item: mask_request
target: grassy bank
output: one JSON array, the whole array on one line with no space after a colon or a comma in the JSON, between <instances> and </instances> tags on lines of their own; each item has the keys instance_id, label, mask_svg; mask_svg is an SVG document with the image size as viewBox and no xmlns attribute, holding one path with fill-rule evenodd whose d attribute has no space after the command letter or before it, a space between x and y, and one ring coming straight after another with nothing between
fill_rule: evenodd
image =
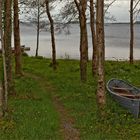
<instances>
[{"instance_id":1,"label":"grassy bank","mask_svg":"<svg viewBox=\"0 0 140 140\"><path fill-rule=\"evenodd\" d=\"M88 68L88 80L85 84L80 82L79 72L79 62L72 60L58 60L59 65L57 70L54 72L50 66L50 60L46 59L41 59L26 57L24 57L24 67L23 65L24 73L24 77L19 78L15 76L16 96L14 97L9 97L9 115L5 119L0 121L0 139L3 140L24 140L22 139L29 140L59 140L63 139L60 130L60 119L57 111L54 107L52 100L52 96L57 96L64 106L68 111L75 119L75 127L80 131L80 135L82 140L123 139L139 139L140 135L139 131L140 129L140 119L134 119L132 115L126 110L121 107L115 102L112 99L107 92L107 106L106 111L107 115L104 121L100 122L97 117L97 111L95 91L96 91L96 85L92 76L91 69L91 64L89 61ZM133 65L131 65L127 62L117 62L107 61L105 65L106 67L106 81L112 78L120 78L126 80L135 85L140 85L140 62L137 62Z\"/></svg>"}]
</instances>

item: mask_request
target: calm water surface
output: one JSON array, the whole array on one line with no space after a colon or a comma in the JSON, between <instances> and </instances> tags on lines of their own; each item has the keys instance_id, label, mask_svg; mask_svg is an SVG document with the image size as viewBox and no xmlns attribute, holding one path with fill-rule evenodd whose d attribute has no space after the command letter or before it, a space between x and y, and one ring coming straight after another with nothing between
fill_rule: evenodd
<instances>
[{"instance_id":1,"label":"calm water surface","mask_svg":"<svg viewBox=\"0 0 140 140\"><path fill-rule=\"evenodd\" d=\"M109 24L105 26L105 55L106 59L128 59L129 57L129 24ZM61 34L56 33L56 44L57 58L64 58L79 59L79 37L80 39L79 32L79 26L76 24L70 26L70 30L71 34L67 35L64 31L60 33ZM35 54L36 44L36 32L35 28L31 26L21 25L21 43L31 48L31 51L27 53L32 56L36 55ZM43 57L51 58L51 44L50 33L48 32L44 32L44 31L40 33L39 56L45 56ZM134 54L134 58L136 59L140 59L140 25L135 25L135 35ZM88 30L89 54L90 59L92 56L92 46L90 28L88 24Z\"/></svg>"}]
</instances>

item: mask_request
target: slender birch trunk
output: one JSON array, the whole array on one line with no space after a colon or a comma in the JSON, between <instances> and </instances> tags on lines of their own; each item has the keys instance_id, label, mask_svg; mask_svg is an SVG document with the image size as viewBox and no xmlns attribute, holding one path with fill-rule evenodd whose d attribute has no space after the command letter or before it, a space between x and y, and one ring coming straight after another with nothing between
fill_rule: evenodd
<instances>
[{"instance_id":1,"label":"slender birch trunk","mask_svg":"<svg viewBox=\"0 0 140 140\"><path fill-rule=\"evenodd\" d=\"M130 0L130 63L133 64L133 55L134 41L134 25L133 12L133 0Z\"/></svg>"},{"instance_id":2,"label":"slender birch trunk","mask_svg":"<svg viewBox=\"0 0 140 140\"><path fill-rule=\"evenodd\" d=\"M4 112L3 99L3 91L2 84L0 84L0 119L4 116Z\"/></svg>"},{"instance_id":3,"label":"slender birch trunk","mask_svg":"<svg viewBox=\"0 0 140 140\"><path fill-rule=\"evenodd\" d=\"M80 69L81 81L85 82L87 79L87 69L88 53L88 41L87 32L86 17L86 16L87 0L83 0L79 2L76 0L75 1L75 3L79 13L80 30Z\"/></svg>"},{"instance_id":4,"label":"slender birch trunk","mask_svg":"<svg viewBox=\"0 0 140 140\"><path fill-rule=\"evenodd\" d=\"M90 25L92 37L93 52L92 59L92 71L93 75L96 75L97 73L97 64L98 60L96 59L98 59L97 52L96 39L95 24L95 19L94 4L94 0L90 0Z\"/></svg>"},{"instance_id":5,"label":"slender birch trunk","mask_svg":"<svg viewBox=\"0 0 140 140\"><path fill-rule=\"evenodd\" d=\"M4 7L5 12L4 19L4 42L5 56L6 68L7 84L7 91L9 92L5 93L5 99L7 103L7 101L8 95L6 95L8 94L12 94L13 92L13 88L12 73L12 68L11 57L12 53L11 48L11 37L12 29L11 31L12 27L11 18L11 12L12 14L11 9L12 1L10 0L5 0Z\"/></svg>"},{"instance_id":6,"label":"slender birch trunk","mask_svg":"<svg viewBox=\"0 0 140 140\"><path fill-rule=\"evenodd\" d=\"M4 114L3 100L4 95L3 94L3 87L1 81L0 84L0 118L2 118ZM3 42L2 39L3 41L3 36L2 23L2 0L0 0L0 26L1 40L1 48L3 48Z\"/></svg>"},{"instance_id":7,"label":"slender birch trunk","mask_svg":"<svg viewBox=\"0 0 140 140\"><path fill-rule=\"evenodd\" d=\"M20 34L19 19L19 13L18 15L19 9L18 4L18 0L14 0L13 3L14 1L14 39L15 53L15 73L18 75L22 75L22 68L21 55L21 51L20 38Z\"/></svg>"},{"instance_id":8,"label":"slender birch trunk","mask_svg":"<svg viewBox=\"0 0 140 140\"><path fill-rule=\"evenodd\" d=\"M104 58L105 54L104 49L104 0L97 0L97 4L96 19L96 34L97 40L98 56L98 75L97 92L97 102L99 110L99 113L101 116L104 115L104 110L106 101L105 92L105 85L104 68Z\"/></svg>"},{"instance_id":9,"label":"slender birch trunk","mask_svg":"<svg viewBox=\"0 0 140 140\"><path fill-rule=\"evenodd\" d=\"M50 24L51 35L52 49L52 64L54 71L56 68L56 50L55 39L54 26L54 22L50 13L49 0L46 0L46 10L47 14Z\"/></svg>"},{"instance_id":10,"label":"slender birch trunk","mask_svg":"<svg viewBox=\"0 0 140 140\"><path fill-rule=\"evenodd\" d=\"M7 104L8 88L7 76L6 63L5 53L4 42L3 29L2 22L3 24L2 15L3 15L2 12L2 8L4 4L5 3L1 0L0 1L0 30L1 40L2 56L3 62L2 60L3 66L3 76L4 74L3 79L3 85L1 82L0 89L0 117L3 117L5 112L7 109Z\"/></svg>"},{"instance_id":11,"label":"slender birch trunk","mask_svg":"<svg viewBox=\"0 0 140 140\"><path fill-rule=\"evenodd\" d=\"M38 54L39 44L40 30L40 4L39 0L37 1L38 7L37 20L37 40L36 44L37 42L36 47L36 53L35 55L37 58Z\"/></svg>"}]
</instances>

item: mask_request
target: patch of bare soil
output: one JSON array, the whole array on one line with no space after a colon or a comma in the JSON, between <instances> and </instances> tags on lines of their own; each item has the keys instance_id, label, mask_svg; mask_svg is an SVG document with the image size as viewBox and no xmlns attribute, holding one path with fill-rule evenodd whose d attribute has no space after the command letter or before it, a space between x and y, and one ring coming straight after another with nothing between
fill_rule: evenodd
<instances>
[{"instance_id":1,"label":"patch of bare soil","mask_svg":"<svg viewBox=\"0 0 140 140\"><path fill-rule=\"evenodd\" d=\"M64 140L80 140L80 134L78 130L78 128L77 130L74 126L75 122L75 119L71 116L70 115L69 111L66 109L60 100L55 94L55 89L51 84L47 82L47 80L42 80L44 79L42 78L34 75L28 74L26 74L27 77L27 75L35 79L36 80L41 81L43 81L39 83L43 83L43 85L39 85L43 88L46 87L46 89L44 90L49 91L50 95L51 93L52 100L57 112L59 113L61 125L60 123L60 133L61 133ZM44 81L46 81L45 84Z\"/></svg>"}]
</instances>

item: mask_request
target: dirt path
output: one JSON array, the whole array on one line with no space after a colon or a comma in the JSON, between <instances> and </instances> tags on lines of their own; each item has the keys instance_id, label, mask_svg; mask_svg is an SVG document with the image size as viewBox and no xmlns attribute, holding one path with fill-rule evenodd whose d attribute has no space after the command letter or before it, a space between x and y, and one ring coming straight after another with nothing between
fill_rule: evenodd
<instances>
[{"instance_id":1,"label":"dirt path","mask_svg":"<svg viewBox=\"0 0 140 140\"><path fill-rule=\"evenodd\" d=\"M60 100L55 94L55 89L51 84L47 82L48 81L44 79L35 75L31 74L25 74L26 76L31 77L36 80L38 81L42 81L39 83L43 83L43 85L40 84L41 88L47 87L46 88L45 90L51 94L52 100L52 101L57 112L58 112L61 124L60 125L60 132L64 140L80 140L80 134L78 130L79 129L74 128L74 125L75 121L73 117L71 116L70 115L69 111L66 109Z\"/></svg>"},{"instance_id":2,"label":"dirt path","mask_svg":"<svg viewBox=\"0 0 140 140\"><path fill-rule=\"evenodd\" d=\"M75 128L74 127L74 122L75 122L74 118L72 118L69 114L69 113L65 108L58 98L57 97L53 97L53 102L57 111L58 111L60 117L61 125L61 133L63 134L64 140L80 140L80 135L79 131Z\"/></svg>"}]
</instances>

